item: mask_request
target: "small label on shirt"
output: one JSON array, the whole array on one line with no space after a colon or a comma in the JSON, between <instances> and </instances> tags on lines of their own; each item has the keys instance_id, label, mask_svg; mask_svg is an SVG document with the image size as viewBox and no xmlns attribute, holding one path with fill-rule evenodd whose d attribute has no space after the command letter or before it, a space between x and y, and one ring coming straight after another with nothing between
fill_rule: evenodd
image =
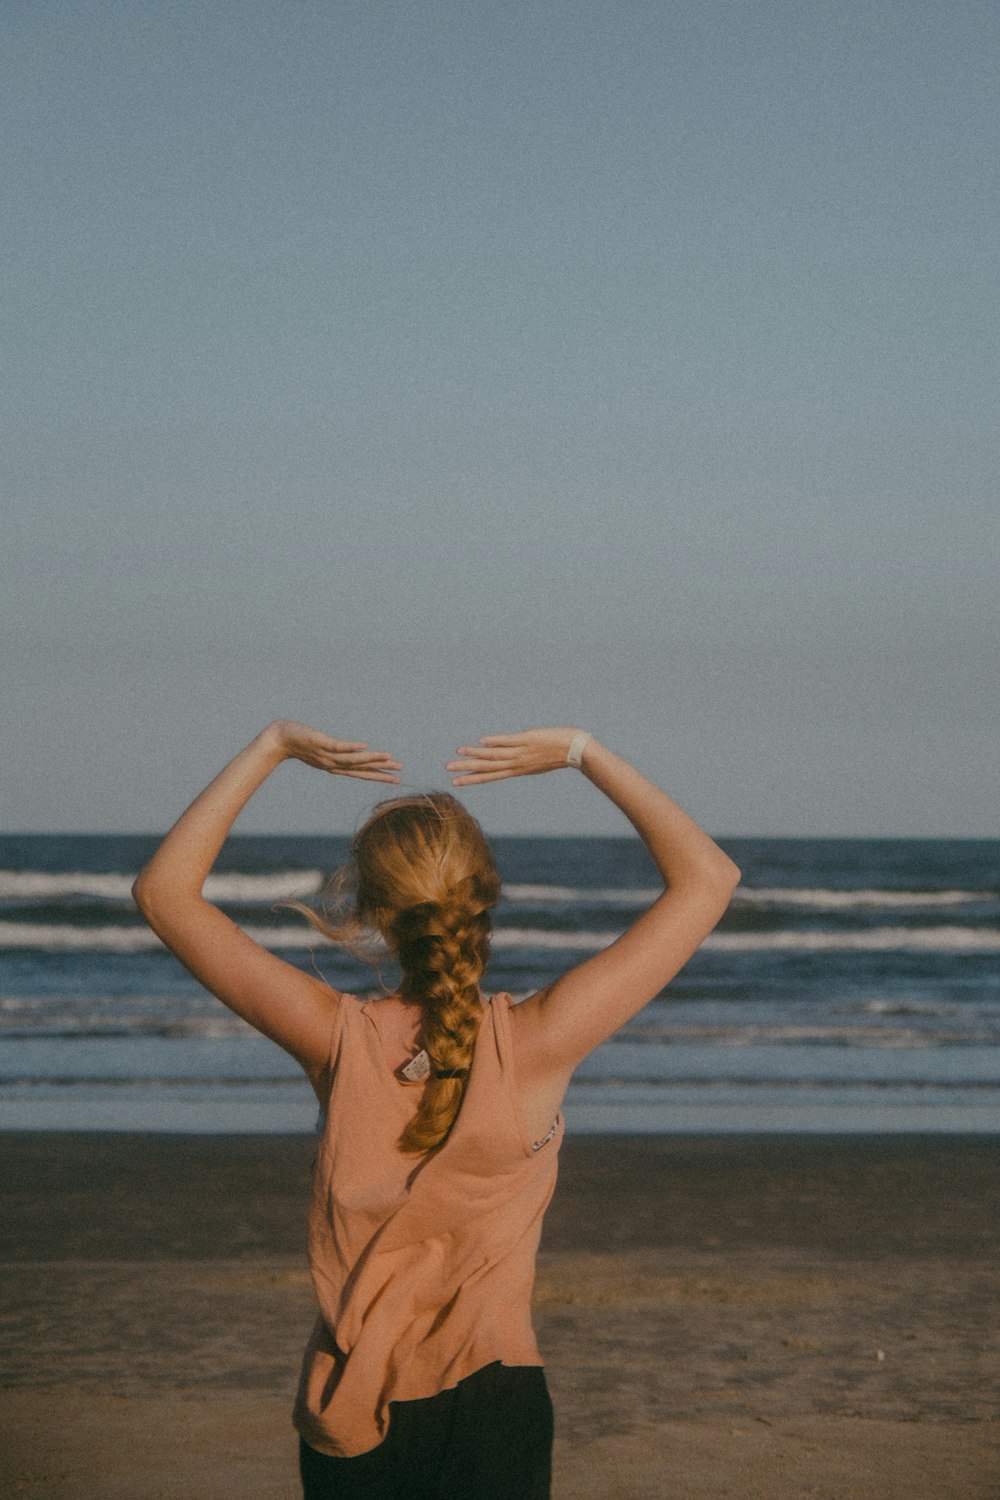
<instances>
[{"instance_id":1,"label":"small label on shirt","mask_svg":"<svg viewBox=\"0 0 1000 1500\"><path fill-rule=\"evenodd\" d=\"M413 1082L420 1082L427 1078L431 1071L431 1064L429 1056L426 1050L421 1050L404 1066L399 1070L402 1076Z\"/></svg>"}]
</instances>

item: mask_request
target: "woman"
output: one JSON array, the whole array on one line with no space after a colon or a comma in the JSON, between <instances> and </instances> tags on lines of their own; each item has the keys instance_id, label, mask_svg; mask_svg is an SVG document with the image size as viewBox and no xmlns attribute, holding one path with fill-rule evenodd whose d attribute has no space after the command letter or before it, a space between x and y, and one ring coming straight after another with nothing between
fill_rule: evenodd
<instances>
[{"instance_id":1,"label":"woman","mask_svg":"<svg viewBox=\"0 0 1000 1500\"><path fill-rule=\"evenodd\" d=\"M490 910L500 896L496 866L479 825L448 792L396 798L377 807L352 844L353 911L340 927L309 917L339 942L365 930L388 946L403 974L398 993L363 1003L288 964L250 939L200 893L235 817L280 762L293 758L330 773L394 784L402 767L389 753L278 720L241 752L184 813L135 882L134 897L153 929L208 990L298 1059L313 1084L325 1119L314 1174L308 1250L321 1314L305 1354L294 1414L305 1500L544 1500L550 1493L553 1412L528 1306L542 1219L555 1184L564 1092L578 1063L654 998L696 950L726 909L739 874L731 860L666 794L592 736L570 727L483 738L447 764L455 787L575 767L616 805L637 829L664 879L665 890L619 940L515 1006L507 994L484 998L478 986L488 958Z\"/></svg>"}]
</instances>

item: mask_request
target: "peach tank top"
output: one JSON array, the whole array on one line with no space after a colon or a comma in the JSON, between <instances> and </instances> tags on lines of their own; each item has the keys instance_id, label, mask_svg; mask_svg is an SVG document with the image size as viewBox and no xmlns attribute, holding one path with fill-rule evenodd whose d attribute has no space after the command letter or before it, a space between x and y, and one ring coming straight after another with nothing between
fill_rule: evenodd
<instances>
[{"instance_id":1,"label":"peach tank top","mask_svg":"<svg viewBox=\"0 0 1000 1500\"><path fill-rule=\"evenodd\" d=\"M389 1066L369 1003L347 994L338 1006L331 1045L327 1113L314 1166L309 1225L309 1258L320 1314L304 1356L293 1420L307 1444L331 1456L356 1456L379 1445L389 1431L390 1402L429 1398L496 1360L508 1366L543 1365L531 1321L530 1302L543 1217L554 1190L565 1123L561 1111L543 1141L532 1141L526 1132L512 1080L511 996L502 992L486 1002L461 1109L443 1146L424 1157L402 1155L395 1142L416 1110L420 1085L400 1084Z\"/></svg>"}]
</instances>

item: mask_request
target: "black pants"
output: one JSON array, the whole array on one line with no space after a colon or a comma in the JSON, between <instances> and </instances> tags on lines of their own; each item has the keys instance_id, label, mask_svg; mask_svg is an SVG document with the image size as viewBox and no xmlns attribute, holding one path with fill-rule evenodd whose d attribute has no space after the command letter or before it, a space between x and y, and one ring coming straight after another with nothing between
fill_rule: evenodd
<instances>
[{"instance_id":1,"label":"black pants","mask_svg":"<svg viewBox=\"0 0 1000 1500\"><path fill-rule=\"evenodd\" d=\"M300 1469L305 1500L550 1500L554 1411L542 1366L507 1367L496 1361L462 1380L453 1388L420 1400L392 1402L389 1430L381 1445L356 1457L331 1457L318 1452L300 1439Z\"/></svg>"}]
</instances>

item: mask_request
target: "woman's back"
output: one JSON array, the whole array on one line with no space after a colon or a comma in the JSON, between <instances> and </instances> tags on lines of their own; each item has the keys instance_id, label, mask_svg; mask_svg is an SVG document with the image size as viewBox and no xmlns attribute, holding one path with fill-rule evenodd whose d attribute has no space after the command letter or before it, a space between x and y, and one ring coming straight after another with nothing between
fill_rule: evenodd
<instances>
[{"instance_id":1,"label":"woman's back","mask_svg":"<svg viewBox=\"0 0 1000 1500\"><path fill-rule=\"evenodd\" d=\"M560 1113L541 1138L532 1133L521 1109L515 1086L511 997L502 993L485 1005L460 1110L445 1142L418 1161L399 1152L398 1137L413 1113L422 1084L400 1082L395 1027L384 1037L378 1012L394 1012L393 1003L343 996L336 1013L329 1066L326 1117L314 1170L308 1250L321 1313L304 1359L295 1424L310 1446L332 1456L355 1456L381 1443L389 1426L389 1401L419 1400L439 1393L493 1362L519 1367L543 1364L531 1323L530 1299L543 1216L554 1190L564 1122Z\"/></svg>"},{"instance_id":2,"label":"woman's back","mask_svg":"<svg viewBox=\"0 0 1000 1500\"><path fill-rule=\"evenodd\" d=\"M538 1077L533 1064L533 1038L530 1018L541 997L535 996L511 1007L509 1015L512 1043L514 1088L527 1133L533 1142L547 1135L558 1113L571 1075L571 1069L545 1071ZM405 1083L403 1068L421 1054L423 1043L421 1031L422 1012L420 1006L403 1001L398 995L387 995L367 1003L366 1009L378 1031L384 1055L392 1072ZM426 1086L422 1070L418 1070L419 1089L413 1085L407 1096L414 1108Z\"/></svg>"}]
</instances>

